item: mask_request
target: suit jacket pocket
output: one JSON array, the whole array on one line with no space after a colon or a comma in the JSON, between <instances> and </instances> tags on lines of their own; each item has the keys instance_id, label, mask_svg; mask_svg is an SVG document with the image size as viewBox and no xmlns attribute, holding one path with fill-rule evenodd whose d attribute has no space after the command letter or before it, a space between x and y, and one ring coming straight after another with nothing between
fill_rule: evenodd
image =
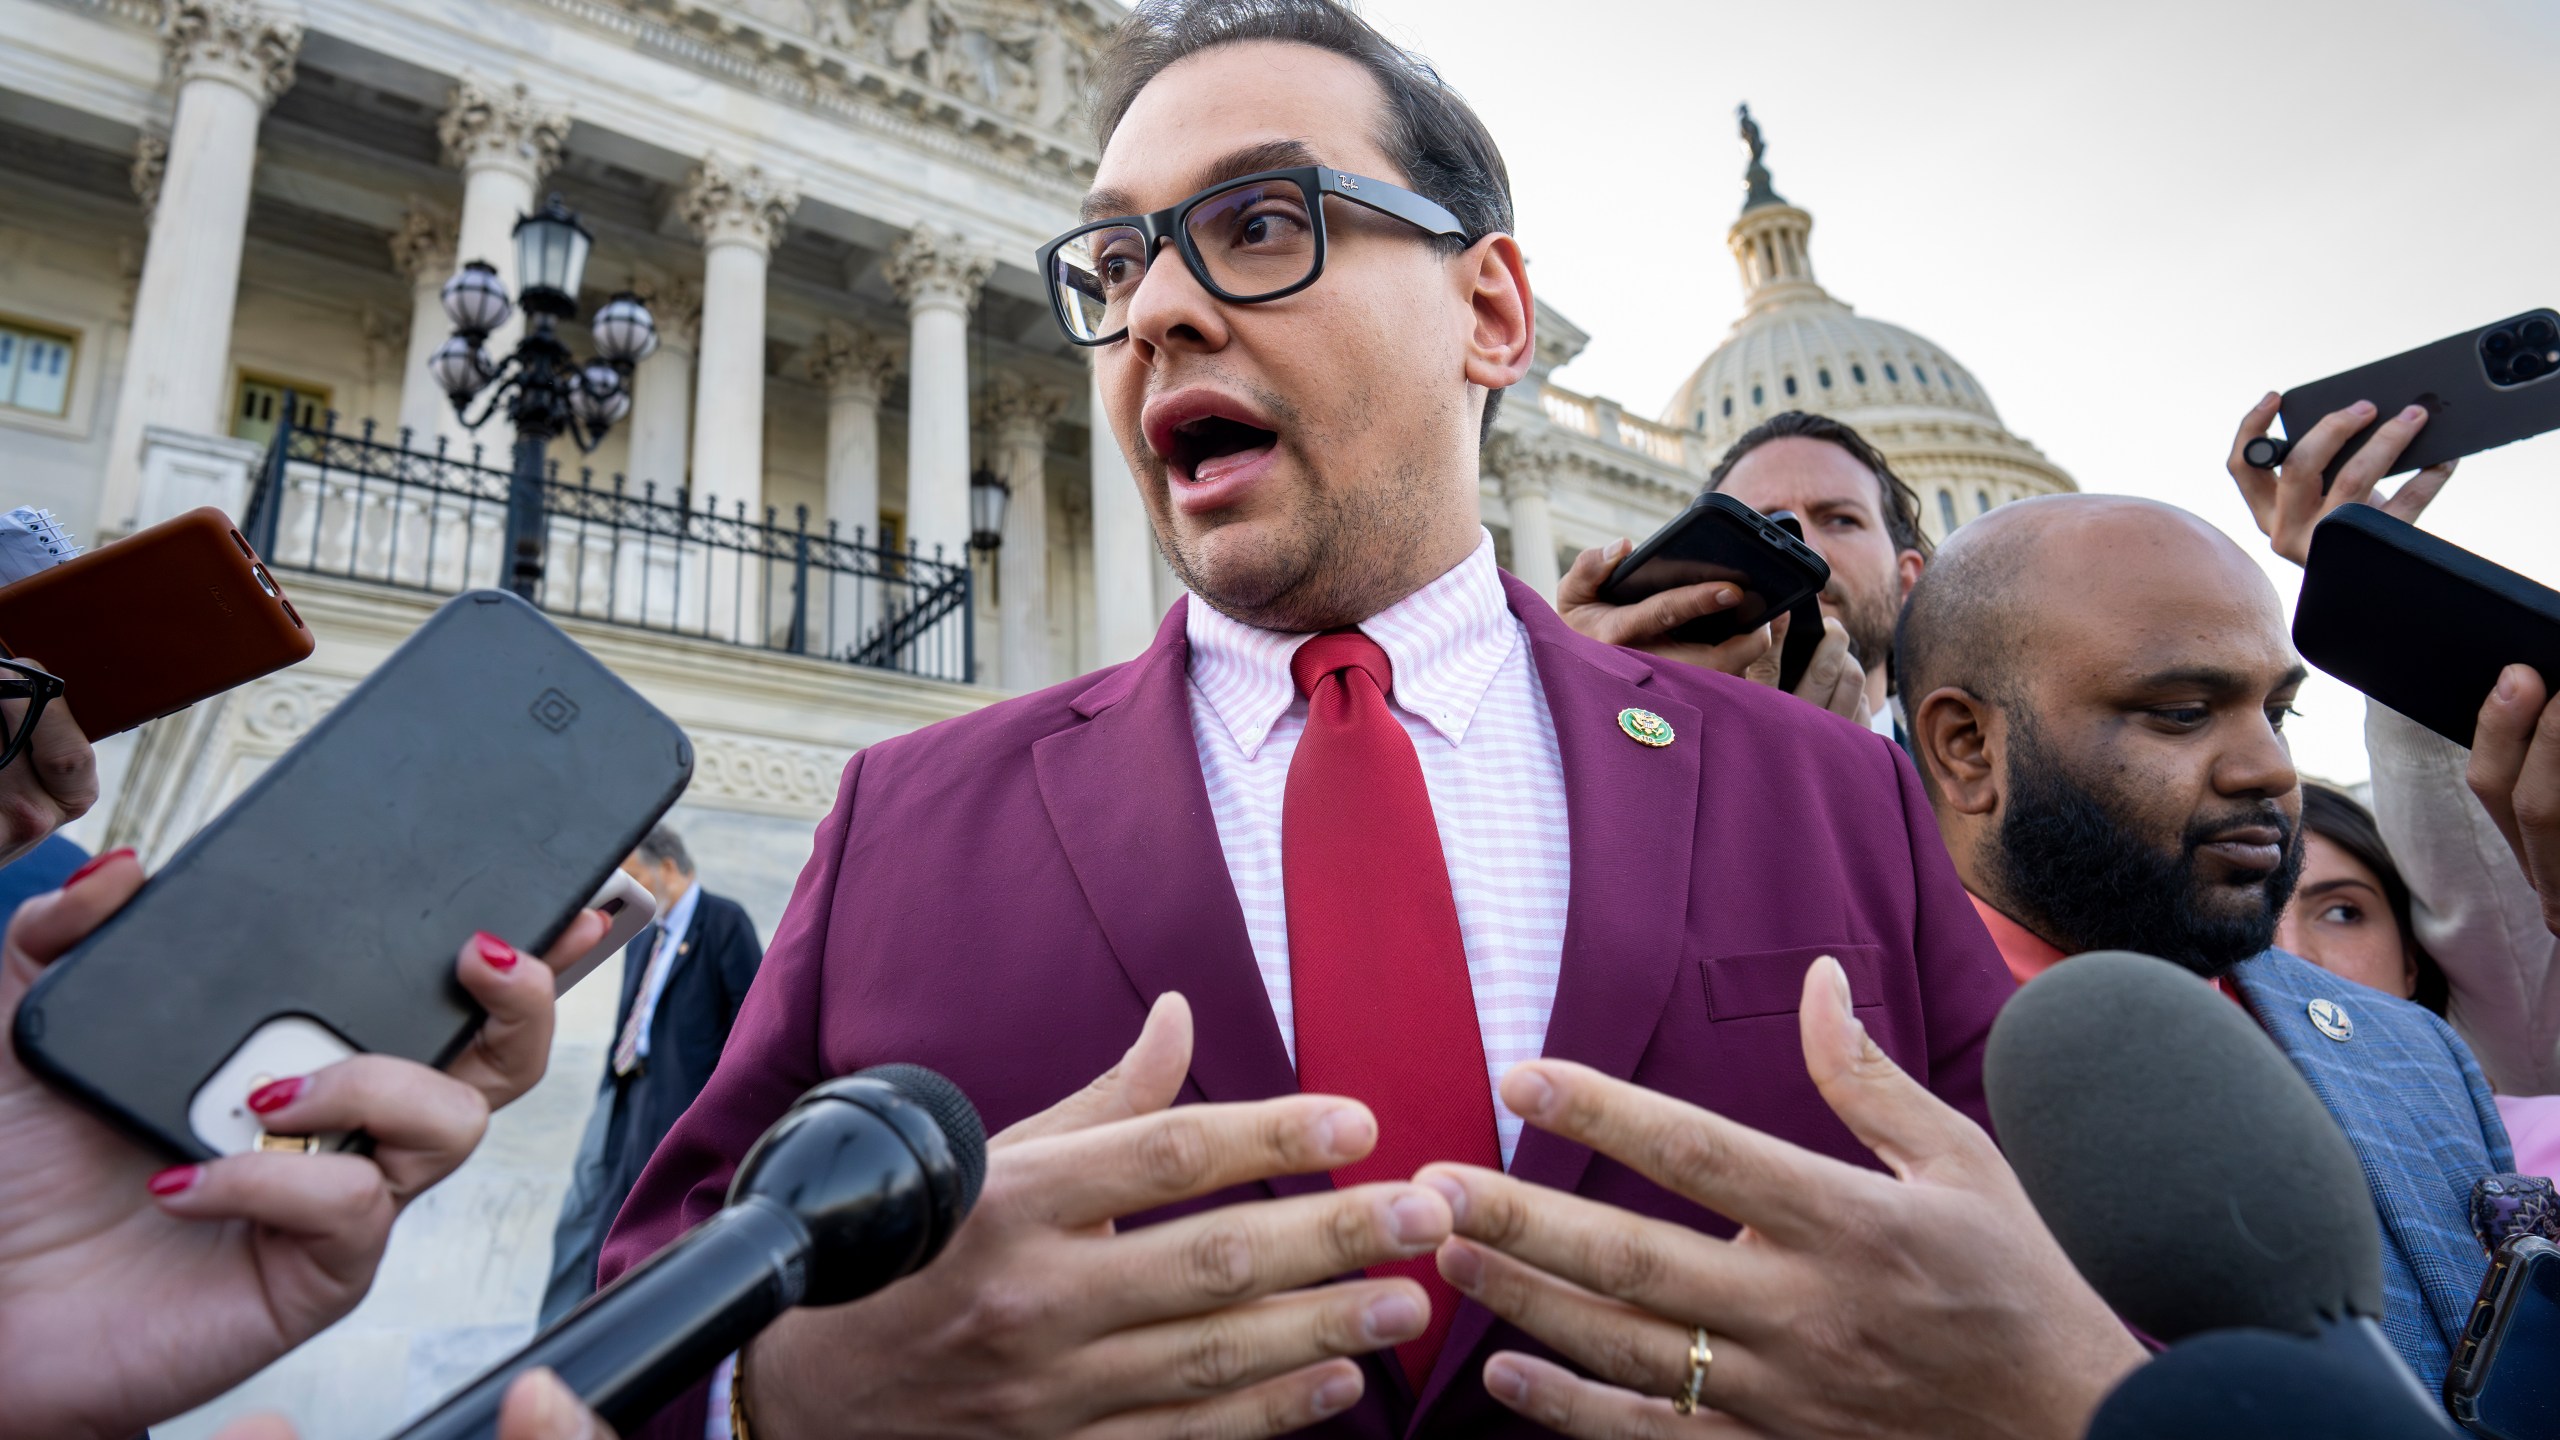
<instances>
[{"instance_id":1,"label":"suit jacket pocket","mask_svg":"<svg viewBox=\"0 0 2560 1440\"><path fill-rule=\"evenodd\" d=\"M1846 973L1854 1006L1861 1009L1885 1004L1881 973L1884 955L1878 946L1851 944L1803 946L1739 954L1702 957L1700 961L1710 1019L1718 1021L1798 1013L1806 971L1822 955L1834 956Z\"/></svg>"}]
</instances>

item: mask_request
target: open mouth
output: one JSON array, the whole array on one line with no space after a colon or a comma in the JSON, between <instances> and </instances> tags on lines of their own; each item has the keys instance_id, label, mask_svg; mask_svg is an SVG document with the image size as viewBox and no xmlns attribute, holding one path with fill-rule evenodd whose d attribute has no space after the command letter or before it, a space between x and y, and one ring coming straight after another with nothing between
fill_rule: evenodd
<instances>
[{"instance_id":1,"label":"open mouth","mask_svg":"<svg viewBox=\"0 0 2560 1440\"><path fill-rule=\"evenodd\" d=\"M1196 417L1173 428L1165 458L1171 474L1182 483L1205 484L1218 480L1267 454L1277 439L1276 432L1226 416L1213 414Z\"/></svg>"}]
</instances>

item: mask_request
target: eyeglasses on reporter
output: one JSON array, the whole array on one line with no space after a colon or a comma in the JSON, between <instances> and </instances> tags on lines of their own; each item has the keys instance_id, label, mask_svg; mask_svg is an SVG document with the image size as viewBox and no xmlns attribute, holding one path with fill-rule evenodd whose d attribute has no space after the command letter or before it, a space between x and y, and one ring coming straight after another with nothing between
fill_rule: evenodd
<instances>
[{"instance_id":1,"label":"eyeglasses on reporter","mask_svg":"<svg viewBox=\"0 0 2560 1440\"><path fill-rule=\"evenodd\" d=\"M1392 183L1314 165L1257 172L1222 182L1157 212L1092 220L1048 242L1037 253L1056 319L1071 342L1088 348L1114 343L1127 335L1126 308L1163 245L1169 240L1207 293L1226 303L1251 304L1276 300L1305 289L1321 277L1327 246L1324 199L1337 198L1404 222L1434 237L1472 240L1453 212L1426 197Z\"/></svg>"}]
</instances>

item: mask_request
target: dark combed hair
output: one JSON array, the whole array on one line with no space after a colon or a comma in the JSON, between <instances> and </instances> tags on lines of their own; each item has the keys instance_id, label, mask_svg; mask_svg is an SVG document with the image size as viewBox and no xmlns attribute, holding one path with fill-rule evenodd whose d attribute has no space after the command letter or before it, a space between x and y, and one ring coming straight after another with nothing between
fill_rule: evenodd
<instances>
[{"instance_id":1,"label":"dark combed hair","mask_svg":"<svg viewBox=\"0 0 2560 1440\"><path fill-rule=\"evenodd\" d=\"M1791 409L1775 415L1744 433L1724 453L1702 487L1707 494L1721 489L1731 471L1742 458L1761 445L1782 438L1805 438L1832 444L1846 451L1877 478L1884 524L1897 551L1914 550L1927 560L1935 551L1921 524L1921 506L1917 493L1895 473L1882 453L1852 427L1826 416Z\"/></svg>"},{"instance_id":2,"label":"dark combed hair","mask_svg":"<svg viewBox=\"0 0 2560 1440\"><path fill-rule=\"evenodd\" d=\"M681 873L689 877L696 873L694 862L678 832L664 822L653 826L640 842L636 852L644 862L652 864L672 863Z\"/></svg>"},{"instance_id":3,"label":"dark combed hair","mask_svg":"<svg viewBox=\"0 0 2560 1440\"><path fill-rule=\"evenodd\" d=\"M2301 787L2303 795L2302 828L2308 834L2316 834L2354 858L2378 878L2405 951L2413 959L2416 973L2413 1001L2442 1018L2446 1013L2450 988L2444 972L2418 939L2413 922L2411 893L2369 810L2349 795L2322 783L2305 781Z\"/></svg>"},{"instance_id":4,"label":"dark combed hair","mask_svg":"<svg viewBox=\"0 0 2560 1440\"><path fill-rule=\"evenodd\" d=\"M1141 90L1163 71L1187 57L1225 44L1261 40L1301 43L1345 57L1365 68L1384 92L1384 126L1377 140L1409 188L1447 208L1465 229L1465 237L1436 237L1434 243L1453 254L1489 234L1513 231L1514 214L1506 163L1488 130L1467 103L1426 60L1389 40L1340 0L1141 0L1106 46L1093 69L1095 136L1105 146ZM1501 397L1499 389L1487 393L1482 433L1489 437Z\"/></svg>"}]
</instances>

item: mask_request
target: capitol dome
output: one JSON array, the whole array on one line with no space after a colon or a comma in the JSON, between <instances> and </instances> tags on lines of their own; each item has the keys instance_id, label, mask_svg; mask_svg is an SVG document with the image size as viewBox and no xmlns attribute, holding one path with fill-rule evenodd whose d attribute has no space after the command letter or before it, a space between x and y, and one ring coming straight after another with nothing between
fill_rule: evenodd
<instances>
[{"instance_id":1,"label":"capitol dome","mask_svg":"<svg viewBox=\"0 0 2560 1440\"><path fill-rule=\"evenodd\" d=\"M1751 153L1745 208L1728 233L1728 244L1743 272L1747 306L1730 333L1681 386L1660 418L1663 424L1702 433L1709 454L1717 455L1755 424L1788 409L1822 413L1851 425L1878 447L1921 498L1924 524L1937 540L1964 520L2017 498L2076 490L2072 478L2029 443L2008 431L1979 382L1941 347L1909 330L1859 314L1816 282L1808 250L1813 217L1776 194L1762 159L1762 139L1745 106L1741 125Z\"/></svg>"}]
</instances>

